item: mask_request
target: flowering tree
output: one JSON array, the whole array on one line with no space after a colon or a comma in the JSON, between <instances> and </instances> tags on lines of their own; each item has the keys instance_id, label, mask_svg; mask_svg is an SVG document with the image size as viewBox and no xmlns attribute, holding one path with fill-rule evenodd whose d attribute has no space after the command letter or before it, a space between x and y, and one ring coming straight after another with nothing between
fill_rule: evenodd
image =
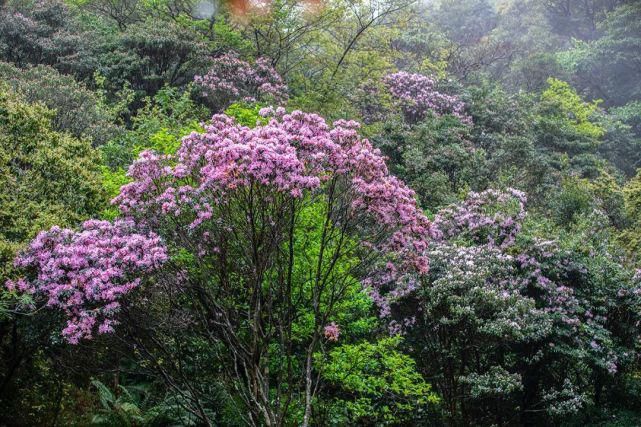
<instances>
[{"instance_id":1,"label":"flowering tree","mask_svg":"<svg viewBox=\"0 0 641 427\"><path fill-rule=\"evenodd\" d=\"M464 112L465 105L458 97L442 93L435 88L437 82L430 77L419 74L413 74L402 71L397 73L387 75L384 80L392 96L396 99L398 104L402 111L407 122L412 124L418 122L424 118L427 114L431 113L436 115L451 114L465 123L471 124L471 117Z\"/></svg>"},{"instance_id":2,"label":"flowering tree","mask_svg":"<svg viewBox=\"0 0 641 427\"><path fill-rule=\"evenodd\" d=\"M267 58L258 58L253 65L241 59L232 51L214 59L211 69L203 76L195 76L195 83L202 87L205 95L217 111L223 110L234 100L240 99L249 102L260 100L272 101L276 103L282 103L287 100L287 88L278 72L274 69Z\"/></svg>"},{"instance_id":3,"label":"flowering tree","mask_svg":"<svg viewBox=\"0 0 641 427\"><path fill-rule=\"evenodd\" d=\"M247 405L246 421L253 424L281 425L295 407L301 408L304 424L310 423L312 403L319 388L319 377L314 372L314 354L342 339L337 307L356 297L354 287L363 283L383 312L414 289L413 284L428 271L427 246L432 226L417 206L413 192L389 173L379 152L358 135L356 122L338 121L331 127L318 115L267 109L262 114L273 115L267 124L250 128L238 125L229 117L217 114L203 132L187 135L175 155L160 155L145 150L129 170L131 180L114 200L123 216L114 223L89 221L80 232L56 229L41 234L18 260L18 265L33 270L32 276L9 285L47 299L48 306L61 308L70 320L63 333L71 343L92 336L96 326L99 333L112 332L118 311L130 312L127 302L136 288L147 298L153 288L160 299L169 297L171 328L200 331L199 339L225 348L224 367L232 386ZM207 418L198 389L189 387L188 408L206 423ZM138 350L153 353L149 341L160 347L159 341L135 338ZM175 386L168 367L158 364L169 384ZM149 288L141 287L143 275L148 278ZM176 298L185 306L174 307Z\"/></svg>"},{"instance_id":4,"label":"flowering tree","mask_svg":"<svg viewBox=\"0 0 641 427\"><path fill-rule=\"evenodd\" d=\"M449 206L439 211L435 225L441 239L450 240L463 238L478 244L492 247L507 248L513 245L516 237L520 230L526 214L525 205L527 200L525 194L519 190L511 189L507 191L500 191L491 189L480 193L471 192L467 199L461 203Z\"/></svg>"},{"instance_id":5,"label":"flowering tree","mask_svg":"<svg viewBox=\"0 0 641 427\"><path fill-rule=\"evenodd\" d=\"M137 275L157 267L167 259L166 251L158 236L152 233L137 234L133 220L119 220L114 223L90 220L84 223L81 230L77 232L55 226L51 230L40 233L16 260L16 267L33 270L35 279L31 281L21 280L7 282L8 289L34 294L40 294L47 298L47 306L62 308L69 319L62 334L70 343L77 344L81 338L91 338L97 328L99 333L113 332L114 316L120 306L119 299L138 286L142 280Z\"/></svg>"},{"instance_id":6,"label":"flowering tree","mask_svg":"<svg viewBox=\"0 0 641 427\"><path fill-rule=\"evenodd\" d=\"M581 254L590 243L585 238L580 242L578 254L558 241L524 237L521 228L526 217L524 193L510 189L506 191L489 190L481 193L471 193L466 201L439 211L433 224L438 236L429 252L431 266L429 278L419 292L417 328L408 329L412 339L418 340L416 359L422 363L426 372L439 378L435 383L449 414L466 424L473 420L494 423L518 413L521 423L546 423L558 416L574 414L589 403L598 400L603 387L616 385L616 375L636 357L634 347L628 344L639 338L634 326L637 321L641 292L640 283L608 254L600 258L595 249L583 259ZM633 330L623 330L613 324L626 324Z\"/></svg>"}]
</instances>

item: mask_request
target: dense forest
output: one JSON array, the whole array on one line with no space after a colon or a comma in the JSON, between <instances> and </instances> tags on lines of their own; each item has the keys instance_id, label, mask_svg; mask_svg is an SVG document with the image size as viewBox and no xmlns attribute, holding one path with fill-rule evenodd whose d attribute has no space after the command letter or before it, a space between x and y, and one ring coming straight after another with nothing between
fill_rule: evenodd
<instances>
[{"instance_id":1,"label":"dense forest","mask_svg":"<svg viewBox=\"0 0 641 427\"><path fill-rule=\"evenodd\" d=\"M243 425L614 426L641 425L641 1L621 0L0 0L0 426L239 426Z\"/></svg>"}]
</instances>

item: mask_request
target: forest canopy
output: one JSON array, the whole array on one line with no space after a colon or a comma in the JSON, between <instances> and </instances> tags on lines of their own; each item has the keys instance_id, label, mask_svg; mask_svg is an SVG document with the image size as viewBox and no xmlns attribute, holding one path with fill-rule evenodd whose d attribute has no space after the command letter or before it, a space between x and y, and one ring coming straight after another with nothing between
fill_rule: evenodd
<instances>
[{"instance_id":1,"label":"forest canopy","mask_svg":"<svg viewBox=\"0 0 641 427\"><path fill-rule=\"evenodd\" d=\"M639 425L641 421L641 3L631 0L0 0L0 426L91 425L114 426L534 425Z\"/></svg>"}]
</instances>

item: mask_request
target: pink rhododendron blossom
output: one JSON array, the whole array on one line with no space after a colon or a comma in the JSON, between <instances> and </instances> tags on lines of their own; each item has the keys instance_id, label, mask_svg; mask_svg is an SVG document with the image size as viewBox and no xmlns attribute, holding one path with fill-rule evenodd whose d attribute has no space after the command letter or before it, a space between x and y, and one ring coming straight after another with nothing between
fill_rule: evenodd
<instances>
[{"instance_id":1,"label":"pink rhododendron blossom","mask_svg":"<svg viewBox=\"0 0 641 427\"><path fill-rule=\"evenodd\" d=\"M125 218L112 223L104 221L87 221L79 232L57 228L41 233L17 260L18 267L32 269L37 279L8 283L11 288L47 297L49 306L63 309L70 320L62 334L73 343L97 333L112 333L123 297L140 285L142 275L152 272L167 260L167 250L158 235L135 230L158 230L168 245L184 248L197 258L217 262L229 248L228 236L242 232L244 224L252 224L254 213L247 209L259 198L262 226L266 232L283 219L268 216L267 206L278 201L288 207L298 203L325 203L341 211L333 227L349 226L349 233L367 262L358 275L385 317L393 303L417 289L418 278L428 272L428 241L433 235L431 224L417 205L413 191L389 173L381 153L358 134L359 123L341 120L330 126L320 116L296 111L288 115L279 109L263 112L271 117L267 124L250 128L239 125L226 115L215 115L202 133L193 133L185 137L175 155L161 155L145 150L127 172L131 180L113 201ZM279 236L270 236L269 242L278 242ZM336 328L329 337L338 338ZM241 242L247 239L244 235L236 238Z\"/></svg>"},{"instance_id":2,"label":"pink rhododendron blossom","mask_svg":"<svg viewBox=\"0 0 641 427\"><path fill-rule=\"evenodd\" d=\"M516 242L526 215L526 196L516 189L498 190L491 189L480 193L471 192L466 200L443 209L436 216L433 225L437 236L430 246L429 256L432 268L423 291L427 296L424 300L427 315L438 315L438 327L474 315L476 325L484 321L483 331L503 336L521 337L530 336L537 340L548 339L557 341L548 346L590 352L595 363L612 374L616 373L619 363L617 354L603 345L609 335L607 318L597 312L601 307L590 307L591 303L576 284L578 276L590 276L586 266L576 262L560 246L556 241L527 237L522 241ZM618 298L625 299L625 304L635 304L637 286L625 286L618 290ZM450 311L449 318L441 313L445 303Z\"/></svg>"},{"instance_id":3,"label":"pink rhododendron blossom","mask_svg":"<svg viewBox=\"0 0 641 427\"><path fill-rule=\"evenodd\" d=\"M157 268L167 260L167 253L159 237L152 233L140 234L132 220L118 220L114 222L91 220L85 222L79 231L54 227L47 231L41 232L17 258L15 262L16 266L36 273L33 280L20 279L17 283L9 282L7 287L46 298L48 307L62 308L69 320L62 334L70 343L76 343L83 338L90 338L97 328L99 333L111 332L115 323L114 315L119 309L121 299L140 284L140 274Z\"/></svg>"},{"instance_id":4,"label":"pink rhododendron blossom","mask_svg":"<svg viewBox=\"0 0 641 427\"><path fill-rule=\"evenodd\" d=\"M133 181L122 188L121 194L113 200L121 211L153 226L167 216L190 215L189 227L195 234L217 220L211 208L226 205L241 189L251 189L258 185L296 199L303 199L306 194L320 194L332 180L340 180L342 192L350 201L349 209L355 222L370 221L378 231L376 242L363 241L384 263L378 268L373 268L364 282L384 316L389 310L389 304L414 291L416 287L414 275L426 274L428 267L427 244L432 232L431 224L417 205L413 191L396 178L390 175L380 152L358 134L358 122L340 120L329 126L320 116L296 111L286 115L282 110L267 109L262 114L272 117L266 125L250 128L238 125L227 115L215 115L203 133L193 133L185 138L175 156L167 157L144 151L128 172ZM391 270L385 266L390 263L395 267ZM212 248L202 248L206 253Z\"/></svg>"},{"instance_id":5,"label":"pink rhododendron blossom","mask_svg":"<svg viewBox=\"0 0 641 427\"><path fill-rule=\"evenodd\" d=\"M331 322L331 323L325 326L323 332L324 336L328 341L332 341L334 342L338 341L340 334L340 329L338 325L334 322Z\"/></svg>"},{"instance_id":6,"label":"pink rhododendron blossom","mask_svg":"<svg viewBox=\"0 0 641 427\"><path fill-rule=\"evenodd\" d=\"M472 120L464 111L465 105L458 97L441 93L435 89L436 81L430 77L419 74L414 74L401 71L400 72L388 75L383 80L389 89L392 95L397 101L407 121L411 123L415 123L421 120L430 112L438 116L445 114L451 114L460 119L463 123L471 124Z\"/></svg>"},{"instance_id":7,"label":"pink rhododendron blossom","mask_svg":"<svg viewBox=\"0 0 641 427\"><path fill-rule=\"evenodd\" d=\"M480 193L471 192L465 202L442 209L437 216L434 223L441 239L451 239L459 235L463 235L473 238L476 242L505 248L514 244L516 236L519 232L526 213L525 206L527 199L524 193L518 190L510 188L504 191L490 189Z\"/></svg>"},{"instance_id":8,"label":"pink rhododendron blossom","mask_svg":"<svg viewBox=\"0 0 641 427\"><path fill-rule=\"evenodd\" d=\"M231 52L215 58L211 68L204 76L195 76L195 83L203 88L205 96L212 100L220 109L224 109L235 100L242 100L246 102L255 102L259 100L270 100L280 103L287 101L287 88L278 72L274 69L266 58L258 58L253 65L239 58L236 53Z\"/></svg>"}]
</instances>

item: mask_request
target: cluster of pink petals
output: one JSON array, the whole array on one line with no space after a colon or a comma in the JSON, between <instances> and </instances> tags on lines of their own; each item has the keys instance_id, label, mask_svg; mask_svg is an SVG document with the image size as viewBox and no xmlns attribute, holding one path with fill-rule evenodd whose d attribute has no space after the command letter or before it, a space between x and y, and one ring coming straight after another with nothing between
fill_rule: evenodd
<instances>
[{"instance_id":1,"label":"cluster of pink petals","mask_svg":"<svg viewBox=\"0 0 641 427\"><path fill-rule=\"evenodd\" d=\"M362 242L394 264L394 275L380 273L377 277L386 276L385 286L393 286L391 278L425 274L428 270L427 245L431 235L431 224L417 205L414 192L399 180L390 175L380 152L358 134L359 123L341 120L329 126L321 116L296 111L285 115L283 110L264 109L263 113L272 116L267 124L250 128L239 125L226 115L215 115L203 133L193 133L184 138L175 156L170 157L144 152L128 172L133 181L122 188L119 196L114 201L124 214L144 219L152 225L167 216L192 215L188 227L193 230L205 225L215 226L212 207L226 203L238 189L259 185L294 198L323 191L327 182L338 177L348 186L341 192L349 199L354 217L368 219L376 228L376 242ZM381 280L367 280L380 307L385 305L385 294L397 299L403 292L383 288ZM414 287L402 285L410 292Z\"/></svg>"},{"instance_id":2,"label":"cluster of pink petals","mask_svg":"<svg viewBox=\"0 0 641 427\"><path fill-rule=\"evenodd\" d=\"M537 317L553 323L554 330L568 335L576 348L589 348L611 374L617 372L617 356L612 352L602 352L598 343L605 332L607 320L604 316L595 315L585 308L585 302L575 291L571 282L558 283L564 276L558 272L566 270L587 275L587 268L570 262L555 240L534 239L524 247L515 243L526 214L526 195L519 190L509 189L504 191L491 189L480 193L471 192L465 201L441 210L435 219L433 225L436 232L436 241L431 245L430 258L435 265L440 266L434 271L443 271L443 286L448 288L456 282L476 284L475 280L488 274L482 287L486 290L493 290L506 298L533 299L532 309L521 313L524 317L517 322L528 321ZM624 286L617 292L620 298L641 295L641 290L637 285L630 288ZM641 270L635 279L641 279ZM555 280L551 272L560 277Z\"/></svg>"},{"instance_id":3,"label":"cluster of pink petals","mask_svg":"<svg viewBox=\"0 0 641 427\"><path fill-rule=\"evenodd\" d=\"M324 336L328 341L337 342L339 338L340 334L340 328L335 322L331 322L331 323L325 326L323 332Z\"/></svg>"},{"instance_id":4,"label":"cluster of pink petals","mask_svg":"<svg viewBox=\"0 0 641 427\"><path fill-rule=\"evenodd\" d=\"M222 108L226 107L234 100L244 100L248 102L254 102L261 99L281 103L287 100L287 88L278 72L274 69L266 58L258 58L253 65L239 58L236 53L230 52L213 59L212 68L203 76L195 76L195 82L204 89L204 95L210 98Z\"/></svg>"},{"instance_id":5,"label":"cluster of pink petals","mask_svg":"<svg viewBox=\"0 0 641 427\"><path fill-rule=\"evenodd\" d=\"M167 253L159 237L153 233L139 234L133 220L118 220L113 223L106 221L91 220L85 222L79 232L54 226L48 231L41 232L17 258L15 262L16 266L35 273L35 278L29 281L24 279L7 283L8 288L46 298L48 306L63 309L68 319L67 327L61 332L69 343L78 343L81 338L91 338L97 329L98 333L112 332L115 322L114 315L119 310L121 298L140 285L140 274L157 268L167 260Z\"/></svg>"},{"instance_id":6,"label":"cluster of pink petals","mask_svg":"<svg viewBox=\"0 0 641 427\"><path fill-rule=\"evenodd\" d=\"M395 73L387 75L383 80L398 103L407 121L411 123L415 123L423 119L430 112L438 116L445 114L451 114L459 119L464 123L469 124L473 123L471 117L464 112L465 105L458 97L442 93L435 89L436 81L430 77L419 74L415 74L404 72Z\"/></svg>"},{"instance_id":7,"label":"cluster of pink petals","mask_svg":"<svg viewBox=\"0 0 641 427\"><path fill-rule=\"evenodd\" d=\"M185 226L197 241L198 255L217 252L217 248L210 238L210 232L221 228L218 212L249 189L260 187L266 191L297 199L324 194L331 182L340 183L340 195L349 211L348 221L353 222L365 248L380 261L373 264L369 277L363 278L382 311L392 302L416 289L416 276L424 275L428 269L427 244L432 235L431 224L417 205L413 192L389 173L381 153L358 135L359 123L341 120L330 126L320 116L297 111L287 114L281 109L263 109L264 114L271 117L267 124L252 128L241 126L225 115L215 115L203 133L193 133L185 137L176 155L159 155L149 151L142 152L127 173L132 179L113 201L119 208L124 218L114 221L86 221L79 232L56 227L40 234L18 258L16 264L34 275L34 279L7 283L10 288L46 298L49 306L63 309L69 321L62 334L71 344L99 333L112 332L123 297L139 285L143 274L153 272L167 260L167 252L159 237L151 232L141 232L167 224ZM327 340L338 339L339 328L329 324Z\"/></svg>"},{"instance_id":8,"label":"cluster of pink petals","mask_svg":"<svg viewBox=\"0 0 641 427\"><path fill-rule=\"evenodd\" d=\"M525 206L527 201L525 193L515 189L509 188L505 191L490 189L480 193L471 192L466 200L462 203L442 209L435 218L434 225L440 238L450 240L462 234L473 239L478 243L483 243L504 248L512 245L521 228L526 212ZM513 205L511 210L509 204Z\"/></svg>"}]
</instances>

